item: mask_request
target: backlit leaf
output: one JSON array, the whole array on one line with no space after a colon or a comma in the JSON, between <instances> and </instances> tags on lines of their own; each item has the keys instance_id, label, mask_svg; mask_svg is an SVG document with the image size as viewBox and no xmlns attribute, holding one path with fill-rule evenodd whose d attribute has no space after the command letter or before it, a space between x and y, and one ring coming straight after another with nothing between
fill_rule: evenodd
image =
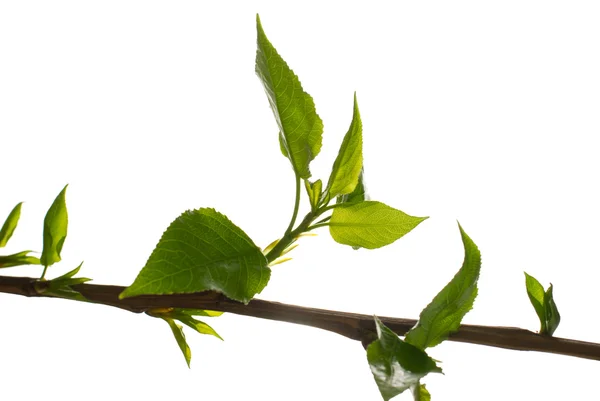
<instances>
[{"instance_id":1,"label":"backlit leaf","mask_svg":"<svg viewBox=\"0 0 600 401\"><path fill-rule=\"evenodd\" d=\"M402 340L376 317L375 318L378 338L367 347L367 359L378 388L384 400L388 400L419 383L419 380L431 372L441 373L441 369L436 364L424 351Z\"/></svg>"},{"instance_id":2,"label":"backlit leaf","mask_svg":"<svg viewBox=\"0 0 600 401\"><path fill-rule=\"evenodd\" d=\"M352 122L344 138L333 166L326 190L331 197L348 194L352 193L357 186L362 167L363 158L362 151L362 124L355 93L354 98L354 108Z\"/></svg>"},{"instance_id":3,"label":"backlit leaf","mask_svg":"<svg viewBox=\"0 0 600 401\"><path fill-rule=\"evenodd\" d=\"M0 231L0 247L4 247L13 234L17 226L20 217L22 202L16 205L12 210L5 221Z\"/></svg>"},{"instance_id":4,"label":"backlit leaf","mask_svg":"<svg viewBox=\"0 0 600 401\"><path fill-rule=\"evenodd\" d=\"M543 334L553 335L560 322L560 315L558 311L557 307L553 298L553 287L551 283L544 297L544 305L546 321L547 331Z\"/></svg>"},{"instance_id":5,"label":"backlit leaf","mask_svg":"<svg viewBox=\"0 0 600 401\"><path fill-rule=\"evenodd\" d=\"M319 203L322 187L322 182L320 179L312 183L308 180L304 180L305 186L311 207L311 211L316 211Z\"/></svg>"},{"instance_id":6,"label":"backlit leaf","mask_svg":"<svg viewBox=\"0 0 600 401\"><path fill-rule=\"evenodd\" d=\"M268 99L280 131L279 136L280 144L283 154L290 159L293 168L297 176L307 179L311 176L309 164L320 152L322 140L323 124L316 111L312 97L304 91L298 78L278 53L268 39L257 14L257 39L256 72L264 86Z\"/></svg>"},{"instance_id":7,"label":"backlit leaf","mask_svg":"<svg viewBox=\"0 0 600 401\"><path fill-rule=\"evenodd\" d=\"M421 312L418 323L405 335L405 341L421 349L436 346L447 338L449 334L457 330L464 316L472 309L474 301L477 295L477 282L480 274L481 260L480 252L475 244L459 225L461 235L465 253L463 264L461 268L450 282L437 294L429 305Z\"/></svg>"},{"instance_id":8,"label":"backlit leaf","mask_svg":"<svg viewBox=\"0 0 600 401\"><path fill-rule=\"evenodd\" d=\"M359 175L358 182L355 188L352 193L344 195L337 196L336 203L356 203L368 200L371 200L367 192L366 187L364 181L364 166Z\"/></svg>"},{"instance_id":9,"label":"backlit leaf","mask_svg":"<svg viewBox=\"0 0 600 401\"><path fill-rule=\"evenodd\" d=\"M23 265L40 265L40 259L32 256L27 256L31 251L27 251L23 251L12 255L0 256L0 268L5 268Z\"/></svg>"},{"instance_id":10,"label":"backlit leaf","mask_svg":"<svg viewBox=\"0 0 600 401\"><path fill-rule=\"evenodd\" d=\"M152 295L199 292L209 290L221 292L231 299L247 303L266 286L270 277L270 270L267 266L267 260L261 251L244 232L230 221L227 217L211 208L203 208L185 212L171 223L163 235L146 264L132 285L121 294L121 298L147 294Z\"/></svg>"},{"instance_id":11,"label":"backlit leaf","mask_svg":"<svg viewBox=\"0 0 600 401\"><path fill-rule=\"evenodd\" d=\"M181 326L175 323L173 319L167 318L163 318L168 324L184 357L189 368L190 366L192 354L191 356L191 350L186 340Z\"/></svg>"},{"instance_id":12,"label":"backlit leaf","mask_svg":"<svg viewBox=\"0 0 600 401\"><path fill-rule=\"evenodd\" d=\"M330 233L334 240L341 244L372 249L378 248L392 243L412 230L428 217L415 217L376 201L365 201L344 205L334 208L329 224Z\"/></svg>"},{"instance_id":13,"label":"backlit leaf","mask_svg":"<svg viewBox=\"0 0 600 401\"><path fill-rule=\"evenodd\" d=\"M547 333L546 316L544 304L545 293L543 287L536 278L524 272L526 280L526 286L527 294L534 309L540 321L540 333Z\"/></svg>"},{"instance_id":14,"label":"backlit leaf","mask_svg":"<svg viewBox=\"0 0 600 401\"><path fill-rule=\"evenodd\" d=\"M67 187L66 185L56 198L47 213L44 220L43 243L43 248L40 260L42 265L46 266L50 266L61 260L61 253L67 234L68 220L68 216L65 197Z\"/></svg>"},{"instance_id":15,"label":"backlit leaf","mask_svg":"<svg viewBox=\"0 0 600 401\"><path fill-rule=\"evenodd\" d=\"M413 397L414 401L431 401L431 396L429 392L426 388L425 384L422 384L418 383L418 384L410 388L413 394Z\"/></svg>"}]
</instances>

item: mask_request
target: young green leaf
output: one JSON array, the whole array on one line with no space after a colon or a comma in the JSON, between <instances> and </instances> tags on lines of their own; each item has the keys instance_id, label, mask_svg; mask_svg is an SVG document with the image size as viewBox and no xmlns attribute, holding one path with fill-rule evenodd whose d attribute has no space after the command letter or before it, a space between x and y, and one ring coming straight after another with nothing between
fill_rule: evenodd
<instances>
[{"instance_id":1,"label":"young green leaf","mask_svg":"<svg viewBox=\"0 0 600 401\"><path fill-rule=\"evenodd\" d=\"M304 180L306 191L309 198L310 205L313 212L317 210L320 198L322 187L322 182L320 179L312 183L308 180Z\"/></svg>"},{"instance_id":2,"label":"young green leaf","mask_svg":"<svg viewBox=\"0 0 600 401\"><path fill-rule=\"evenodd\" d=\"M449 334L457 330L464 316L472 309L474 301L477 295L477 282L479 277L481 264L481 255L476 245L458 224L464 247L465 255L462 267L448 284L437 294L429 305L421 312L418 323L405 335L405 341L421 349L436 346L447 338Z\"/></svg>"},{"instance_id":3,"label":"young green leaf","mask_svg":"<svg viewBox=\"0 0 600 401\"><path fill-rule=\"evenodd\" d=\"M191 356L191 350L185 338L182 327L174 322L174 320L169 318L163 318L168 324L171 329L173 334L182 353L188 366L189 368L190 366L192 354Z\"/></svg>"},{"instance_id":4,"label":"young green leaf","mask_svg":"<svg viewBox=\"0 0 600 401\"><path fill-rule=\"evenodd\" d=\"M298 78L278 53L268 39L263 29L258 14L257 17L257 39L256 72L264 86L266 93L280 131L279 136L280 144L283 154L288 157L297 176L307 179L311 176L309 164L318 154L321 148L323 128L322 121L316 112L314 102L311 96L304 91Z\"/></svg>"},{"instance_id":5,"label":"young green leaf","mask_svg":"<svg viewBox=\"0 0 600 401\"><path fill-rule=\"evenodd\" d=\"M411 390L413 394L413 397L414 401L431 401L431 396L429 392L424 384L417 383L417 384L411 387Z\"/></svg>"},{"instance_id":6,"label":"young green leaf","mask_svg":"<svg viewBox=\"0 0 600 401\"><path fill-rule=\"evenodd\" d=\"M362 124L355 93L354 98L354 106L353 117L349 129L344 138L336 159L333 165L326 191L331 197L353 193L358 183L362 167L363 158L362 151Z\"/></svg>"},{"instance_id":7,"label":"young green leaf","mask_svg":"<svg viewBox=\"0 0 600 401\"><path fill-rule=\"evenodd\" d=\"M546 323L547 330L544 334L552 336L558 326L560 322L560 315L558 311L557 307L553 298L553 287L551 283L544 297L544 304Z\"/></svg>"},{"instance_id":8,"label":"young green leaf","mask_svg":"<svg viewBox=\"0 0 600 401\"><path fill-rule=\"evenodd\" d=\"M5 268L24 265L39 265L41 260L36 257L30 256L27 255L33 251L23 251L12 255L0 256L0 268Z\"/></svg>"},{"instance_id":9,"label":"young green leaf","mask_svg":"<svg viewBox=\"0 0 600 401\"><path fill-rule=\"evenodd\" d=\"M544 304L545 293L543 287L536 278L524 272L526 280L525 282L526 286L527 294L534 309L540 321L541 326L540 329L540 333L547 333L546 314Z\"/></svg>"},{"instance_id":10,"label":"young green leaf","mask_svg":"<svg viewBox=\"0 0 600 401\"><path fill-rule=\"evenodd\" d=\"M88 301L82 294L72 288L73 285L76 285L91 281L91 279L83 277L73 277L80 271L83 261L78 267L54 279L45 281L40 281L36 283L36 289L39 294L52 295L59 297L81 301Z\"/></svg>"},{"instance_id":11,"label":"young green leaf","mask_svg":"<svg viewBox=\"0 0 600 401\"><path fill-rule=\"evenodd\" d=\"M222 340L224 339L209 325L201 321L195 319L189 315L182 313L175 313L174 317L182 323L188 326L196 331L201 334L205 334L214 336Z\"/></svg>"},{"instance_id":12,"label":"young green leaf","mask_svg":"<svg viewBox=\"0 0 600 401\"><path fill-rule=\"evenodd\" d=\"M370 249L378 248L392 243L412 230L428 217L415 217L376 201L365 201L357 203L344 204L334 209L329 223L330 233L335 241L342 244Z\"/></svg>"},{"instance_id":13,"label":"young green leaf","mask_svg":"<svg viewBox=\"0 0 600 401\"><path fill-rule=\"evenodd\" d=\"M342 203L356 203L364 201L371 200L367 192L366 187L364 181L364 166L360 172L357 185L356 186L352 193L344 195L337 196L336 201L337 204Z\"/></svg>"},{"instance_id":14,"label":"young green leaf","mask_svg":"<svg viewBox=\"0 0 600 401\"><path fill-rule=\"evenodd\" d=\"M67 235L68 220L68 216L65 197L67 184L56 198L46 214L44 221L43 240L43 250L40 258L41 264L47 267L61 260L61 251Z\"/></svg>"},{"instance_id":15,"label":"young green leaf","mask_svg":"<svg viewBox=\"0 0 600 401\"><path fill-rule=\"evenodd\" d=\"M267 260L261 251L244 232L230 221L227 217L211 208L203 208L185 212L171 223L165 232L143 268L131 286L121 293L120 298L146 294L151 295L198 292L212 290L220 292L231 299L247 303L266 286L270 277L270 270L267 266Z\"/></svg>"},{"instance_id":16,"label":"young green leaf","mask_svg":"<svg viewBox=\"0 0 600 401\"><path fill-rule=\"evenodd\" d=\"M431 372L441 373L441 369L436 364L424 351L402 340L376 317L375 319L378 338L367 347L367 357L370 368L383 399L388 400L410 388L418 384L419 380Z\"/></svg>"},{"instance_id":17,"label":"young green leaf","mask_svg":"<svg viewBox=\"0 0 600 401\"><path fill-rule=\"evenodd\" d=\"M557 307L553 298L553 287L551 283L547 291L544 291L543 287L537 279L525 272L527 294L533 307L540 321L540 334L552 336L560 322L560 316Z\"/></svg>"},{"instance_id":18,"label":"young green leaf","mask_svg":"<svg viewBox=\"0 0 600 401\"><path fill-rule=\"evenodd\" d=\"M5 221L0 231L0 247L4 247L13 234L15 230L19 220L21 211L22 202L16 205L12 210Z\"/></svg>"}]
</instances>

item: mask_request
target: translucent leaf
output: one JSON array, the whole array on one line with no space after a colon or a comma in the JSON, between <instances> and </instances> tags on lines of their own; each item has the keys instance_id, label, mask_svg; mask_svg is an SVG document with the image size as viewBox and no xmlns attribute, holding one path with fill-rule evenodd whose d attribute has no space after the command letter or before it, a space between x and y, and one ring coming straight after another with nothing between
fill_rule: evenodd
<instances>
[{"instance_id":1,"label":"translucent leaf","mask_svg":"<svg viewBox=\"0 0 600 401\"><path fill-rule=\"evenodd\" d=\"M546 316L544 304L545 293L543 287L536 278L524 272L526 280L525 282L527 294L534 309L540 321L540 333L547 333Z\"/></svg>"},{"instance_id":2,"label":"translucent leaf","mask_svg":"<svg viewBox=\"0 0 600 401\"><path fill-rule=\"evenodd\" d=\"M145 294L152 295L199 292L209 290L221 292L231 299L247 303L266 286L270 277L270 270L267 266L267 260L261 251L244 232L225 216L211 208L203 208L185 212L171 223L165 232L143 268L131 286L126 289L120 296L122 298Z\"/></svg>"},{"instance_id":3,"label":"translucent leaf","mask_svg":"<svg viewBox=\"0 0 600 401\"><path fill-rule=\"evenodd\" d=\"M267 38L257 14L257 39L256 72L264 86L266 93L280 131L279 138L282 152L291 162L293 169L299 177L307 179L310 175L309 164L320 152L322 140L323 124L316 112L312 97L304 91L298 78L279 54Z\"/></svg>"},{"instance_id":4,"label":"translucent leaf","mask_svg":"<svg viewBox=\"0 0 600 401\"><path fill-rule=\"evenodd\" d=\"M175 323L173 319L167 318L163 318L168 324L184 357L189 368L190 366L192 354L191 356L191 350L186 340L181 326Z\"/></svg>"},{"instance_id":5,"label":"translucent leaf","mask_svg":"<svg viewBox=\"0 0 600 401\"><path fill-rule=\"evenodd\" d=\"M359 175L358 182L355 188L352 193L344 195L338 196L336 199L336 203L356 203L368 200L371 200L367 192L366 186L364 182L364 166Z\"/></svg>"},{"instance_id":6,"label":"translucent leaf","mask_svg":"<svg viewBox=\"0 0 600 401\"><path fill-rule=\"evenodd\" d=\"M308 196L312 211L316 211L318 207L319 202L322 189L322 182L320 179L312 183L308 180L304 180L306 191Z\"/></svg>"},{"instance_id":7,"label":"translucent leaf","mask_svg":"<svg viewBox=\"0 0 600 401\"><path fill-rule=\"evenodd\" d=\"M370 368L383 399L388 400L410 388L418 384L419 380L431 372L441 373L441 369L436 364L424 351L402 340L375 316L378 339L370 344L367 348L367 357Z\"/></svg>"},{"instance_id":8,"label":"translucent leaf","mask_svg":"<svg viewBox=\"0 0 600 401\"><path fill-rule=\"evenodd\" d=\"M12 255L0 256L0 268L5 268L23 265L40 265L40 259L32 256L27 256L31 251L27 251L23 251Z\"/></svg>"},{"instance_id":9,"label":"translucent leaf","mask_svg":"<svg viewBox=\"0 0 600 401\"><path fill-rule=\"evenodd\" d=\"M22 202L16 205L12 210L5 221L0 231L0 247L4 247L12 236L17 226L20 217Z\"/></svg>"},{"instance_id":10,"label":"translucent leaf","mask_svg":"<svg viewBox=\"0 0 600 401\"><path fill-rule=\"evenodd\" d=\"M352 121L348 131L344 138L336 159L333 165L332 170L327 187L327 191L331 197L348 194L352 193L357 186L362 168L363 159L362 150L362 124L355 93L354 98L354 108Z\"/></svg>"},{"instance_id":11,"label":"translucent leaf","mask_svg":"<svg viewBox=\"0 0 600 401\"><path fill-rule=\"evenodd\" d=\"M464 316L472 309L474 301L477 295L477 282L479 277L481 265L481 256L477 247L459 225L460 232L465 251L465 255L462 267L448 284L437 294L429 305L421 312L418 323L405 335L405 341L421 349L436 346L447 338L449 334L457 330Z\"/></svg>"},{"instance_id":12,"label":"translucent leaf","mask_svg":"<svg viewBox=\"0 0 600 401\"><path fill-rule=\"evenodd\" d=\"M333 211L329 224L330 233L334 240L341 244L372 249L378 248L392 243L412 230L428 217L415 217L376 201L364 201L357 203L353 203L336 207Z\"/></svg>"},{"instance_id":13,"label":"translucent leaf","mask_svg":"<svg viewBox=\"0 0 600 401\"><path fill-rule=\"evenodd\" d=\"M174 317L182 323L188 326L196 331L201 334L211 335L220 339L223 340L221 336L209 325L190 316L183 313L177 313Z\"/></svg>"},{"instance_id":14,"label":"translucent leaf","mask_svg":"<svg viewBox=\"0 0 600 401\"><path fill-rule=\"evenodd\" d=\"M68 216L65 197L67 187L66 185L56 198L46 214L44 221L43 242L43 248L40 260L42 265L46 266L50 266L61 260L61 253L67 234L68 220Z\"/></svg>"}]
</instances>

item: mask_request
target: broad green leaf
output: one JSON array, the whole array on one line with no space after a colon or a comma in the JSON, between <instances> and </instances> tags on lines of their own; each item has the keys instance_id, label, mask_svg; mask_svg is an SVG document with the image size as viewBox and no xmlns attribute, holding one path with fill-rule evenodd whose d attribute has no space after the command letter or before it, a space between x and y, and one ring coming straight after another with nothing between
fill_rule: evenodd
<instances>
[{"instance_id":1,"label":"broad green leaf","mask_svg":"<svg viewBox=\"0 0 600 401\"><path fill-rule=\"evenodd\" d=\"M552 336L558 326L560 322L560 315L557 308L553 298L553 287L551 283L544 297L544 305L547 331L543 334L546 334Z\"/></svg>"},{"instance_id":2,"label":"broad green leaf","mask_svg":"<svg viewBox=\"0 0 600 401\"><path fill-rule=\"evenodd\" d=\"M23 251L12 255L0 256L0 268L5 268L23 265L39 265L41 260L36 257L30 256L27 255L33 251Z\"/></svg>"},{"instance_id":3,"label":"broad green leaf","mask_svg":"<svg viewBox=\"0 0 600 401\"><path fill-rule=\"evenodd\" d=\"M68 216L65 197L67 184L56 198L46 214L44 221L43 242L43 248L40 260L42 265L46 266L50 266L61 260L61 253L67 234L68 220Z\"/></svg>"},{"instance_id":4,"label":"broad green leaf","mask_svg":"<svg viewBox=\"0 0 600 401\"><path fill-rule=\"evenodd\" d=\"M405 341L421 349L435 346L443 341L453 332L457 331L464 316L472 309L474 301L477 295L477 282L479 277L481 264L481 255L475 244L459 225L460 231L465 252L463 264L461 268L450 282L437 294L429 305L421 312L418 323L405 335Z\"/></svg>"},{"instance_id":5,"label":"broad green leaf","mask_svg":"<svg viewBox=\"0 0 600 401\"><path fill-rule=\"evenodd\" d=\"M358 183L363 161L362 148L362 124L355 93L354 98L354 108L352 121L348 130L344 138L333 166L326 190L331 197L353 193Z\"/></svg>"},{"instance_id":6,"label":"broad green leaf","mask_svg":"<svg viewBox=\"0 0 600 401\"><path fill-rule=\"evenodd\" d=\"M355 188L352 193L344 195L338 196L336 199L336 203L356 203L368 200L371 200L367 192L366 187L364 181L364 166L361 170L359 177L358 182Z\"/></svg>"},{"instance_id":7,"label":"broad green leaf","mask_svg":"<svg viewBox=\"0 0 600 401\"><path fill-rule=\"evenodd\" d=\"M312 183L308 180L304 180L305 186L311 207L311 209L313 212L317 210L320 198L322 187L322 182L320 179Z\"/></svg>"},{"instance_id":8,"label":"broad green leaf","mask_svg":"<svg viewBox=\"0 0 600 401\"><path fill-rule=\"evenodd\" d=\"M288 157L297 176L307 179L311 176L309 164L318 154L321 148L323 128L322 121L316 112L314 102L311 96L304 91L298 78L278 53L268 39L263 29L258 14L257 16L257 39L256 72L264 86L268 99L280 131L279 136L282 153Z\"/></svg>"},{"instance_id":9,"label":"broad green leaf","mask_svg":"<svg viewBox=\"0 0 600 401\"><path fill-rule=\"evenodd\" d=\"M541 326L540 329L540 333L547 333L546 315L545 311L544 304L545 293L543 287L536 278L524 272L526 280L525 282L526 286L527 294L534 309L540 321Z\"/></svg>"},{"instance_id":10,"label":"broad green leaf","mask_svg":"<svg viewBox=\"0 0 600 401\"><path fill-rule=\"evenodd\" d=\"M388 400L419 383L419 380L431 372L441 373L441 369L436 364L424 351L402 340L376 317L375 318L378 338L367 347L367 357L372 373L384 400Z\"/></svg>"},{"instance_id":11,"label":"broad green leaf","mask_svg":"<svg viewBox=\"0 0 600 401\"><path fill-rule=\"evenodd\" d=\"M415 386L411 387L411 390L413 394L413 397L414 401L431 401L431 396L429 392L424 384L417 383Z\"/></svg>"},{"instance_id":12,"label":"broad green leaf","mask_svg":"<svg viewBox=\"0 0 600 401\"><path fill-rule=\"evenodd\" d=\"M4 247L13 234L17 226L20 217L22 202L16 205L12 210L5 221L0 231L0 247Z\"/></svg>"},{"instance_id":13,"label":"broad green leaf","mask_svg":"<svg viewBox=\"0 0 600 401\"><path fill-rule=\"evenodd\" d=\"M221 336L209 325L201 321L195 319L189 315L183 313L179 313L173 316L182 323L188 326L196 331L201 334L205 334L214 336L222 340L223 340Z\"/></svg>"},{"instance_id":14,"label":"broad green leaf","mask_svg":"<svg viewBox=\"0 0 600 401\"><path fill-rule=\"evenodd\" d=\"M211 208L203 208L185 212L171 223L165 232L143 268L131 286L121 293L120 298L147 294L153 295L200 292L210 290L221 292L231 299L247 303L266 286L270 277L270 270L267 266L267 260L261 251L244 232L230 221L227 217Z\"/></svg>"},{"instance_id":15,"label":"broad green leaf","mask_svg":"<svg viewBox=\"0 0 600 401\"><path fill-rule=\"evenodd\" d=\"M372 249L378 248L392 243L412 230L428 217L415 217L376 201L365 201L357 203L344 204L334 209L329 223L330 233L334 240L341 244Z\"/></svg>"},{"instance_id":16,"label":"broad green leaf","mask_svg":"<svg viewBox=\"0 0 600 401\"><path fill-rule=\"evenodd\" d=\"M191 357L191 350L186 340L181 326L175 323L173 319L167 318L163 318L168 324L171 329L173 334L182 353L187 363L188 367L190 367Z\"/></svg>"}]
</instances>

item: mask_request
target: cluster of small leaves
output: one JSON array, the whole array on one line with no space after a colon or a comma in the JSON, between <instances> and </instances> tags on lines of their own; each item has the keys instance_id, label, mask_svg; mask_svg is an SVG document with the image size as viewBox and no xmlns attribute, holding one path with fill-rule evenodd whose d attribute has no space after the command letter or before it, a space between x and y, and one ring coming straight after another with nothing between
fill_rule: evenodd
<instances>
[{"instance_id":1,"label":"cluster of small leaves","mask_svg":"<svg viewBox=\"0 0 600 401\"><path fill-rule=\"evenodd\" d=\"M0 256L0 268L28 265L40 265L44 266L41 278L35 285L37 292L41 294L82 301L87 300L71 287L91 280L87 278L74 278L80 269L82 264L65 274L52 280L45 280L45 275L48 267L60 261L62 249L67 235L68 223L68 214L66 204L66 185L55 199L45 215L43 229L43 248L40 258L28 255L34 251L23 251L9 256ZM18 224L21 212L22 202L14 207L5 221L0 232L0 247L4 247L12 236Z\"/></svg>"},{"instance_id":2,"label":"cluster of small leaves","mask_svg":"<svg viewBox=\"0 0 600 401\"><path fill-rule=\"evenodd\" d=\"M537 279L524 272L526 280L526 288L529 299L541 323L540 334L552 336L560 322L560 316L557 307L553 298L553 287L551 283L549 288L545 291Z\"/></svg>"}]
</instances>

